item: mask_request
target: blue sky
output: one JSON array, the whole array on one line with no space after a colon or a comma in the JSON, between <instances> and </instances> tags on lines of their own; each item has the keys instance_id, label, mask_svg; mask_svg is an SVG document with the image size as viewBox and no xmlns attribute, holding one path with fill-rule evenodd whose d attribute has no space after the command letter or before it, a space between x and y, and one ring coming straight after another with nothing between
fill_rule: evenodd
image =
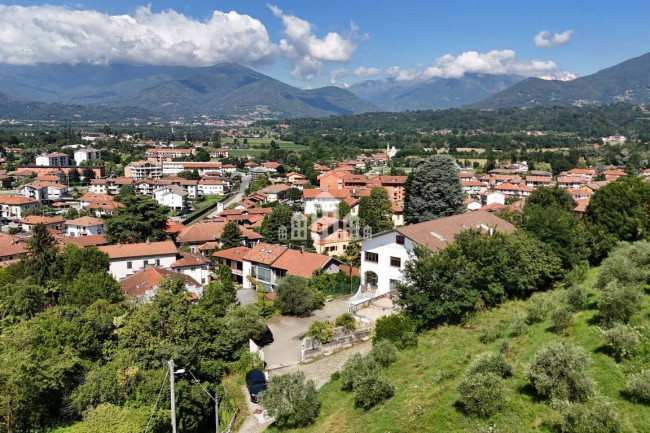
<instances>
[{"instance_id":1,"label":"blue sky","mask_svg":"<svg viewBox=\"0 0 650 433\"><path fill-rule=\"evenodd\" d=\"M316 87L332 83L343 85L370 78L395 77L400 80L459 76L466 72L515 73L532 76L555 75L565 72L587 75L650 50L649 1L643 1L474 1L361 1L357 0L299 1L155 1L145 10L142 2L114 1L48 2L8 1L0 3L0 63L75 62L109 63L114 62L202 65L233 60L299 87ZM535 44L534 37L543 31L551 32ZM133 21L126 21L119 15L129 15Z\"/></svg>"}]
</instances>

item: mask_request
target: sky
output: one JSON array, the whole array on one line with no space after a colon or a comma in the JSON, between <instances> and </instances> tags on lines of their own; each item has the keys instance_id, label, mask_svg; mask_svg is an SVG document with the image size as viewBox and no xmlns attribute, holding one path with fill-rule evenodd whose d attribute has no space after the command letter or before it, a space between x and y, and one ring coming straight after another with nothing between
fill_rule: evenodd
<instances>
[{"instance_id":1,"label":"sky","mask_svg":"<svg viewBox=\"0 0 650 433\"><path fill-rule=\"evenodd\" d=\"M117 63L207 66L224 62L237 62L300 88L311 88L329 85L346 86L368 79L392 78L403 81L459 77L467 73L515 74L551 78L570 78L589 74L650 51L649 0L596 1L576 0L534 2L529 0L395 1L379 0L273 1L169 0L141 3L121 0L103 1L0 1L0 64L77 63L109 64Z\"/></svg>"}]
</instances>

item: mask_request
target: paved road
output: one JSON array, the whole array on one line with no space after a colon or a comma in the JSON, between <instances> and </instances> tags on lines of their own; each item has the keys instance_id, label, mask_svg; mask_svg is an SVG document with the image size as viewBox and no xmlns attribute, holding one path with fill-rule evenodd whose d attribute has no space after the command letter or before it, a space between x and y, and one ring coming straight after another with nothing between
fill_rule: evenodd
<instances>
[{"instance_id":1,"label":"paved road","mask_svg":"<svg viewBox=\"0 0 650 433\"><path fill-rule=\"evenodd\" d=\"M242 175L241 180L240 186L237 192L231 196L225 201L223 205L224 209L225 209L232 204L237 203L243 199L244 195L244 191L248 188L250 181L250 176L246 175ZM215 211L209 214L206 218L213 218L218 216L219 211L215 209Z\"/></svg>"},{"instance_id":2,"label":"paved road","mask_svg":"<svg viewBox=\"0 0 650 433\"><path fill-rule=\"evenodd\" d=\"M348 311L348 297L337 298L326 303L324 307L313 312L311 316L302 318L287 316L277 316L269 319L268 325L274 336L274 342L264 348L264 357L267 364L267 370L283 367L296 364L301 361L301 346L302 338L306 333L310 324L314 321L333 321L340 315Z\"/></svg>"}]
</instances>

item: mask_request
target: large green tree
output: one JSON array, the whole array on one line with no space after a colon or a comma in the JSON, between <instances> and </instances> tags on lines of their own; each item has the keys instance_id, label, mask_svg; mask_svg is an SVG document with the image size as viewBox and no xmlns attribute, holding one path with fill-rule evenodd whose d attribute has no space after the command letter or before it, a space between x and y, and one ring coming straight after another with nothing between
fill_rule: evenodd
<instances>
[{"instance_id":1,"label":"large green tree","mask_svg":"<svg viewBox=\"0 0 650 433\"><path fill-rule=\"evenodd\" d=\"M564 268L569 269L579 264L587 258L587 233L582 223L575 215L573 210L575 205L568 193L564 189L556 187L540 187L527 198L524 208L521 222L524 229L529 233L547 244L561 259Z\"/></svg>"},{"instance_id":2,"label":"large green tree","mask_svg":"<svg viewBox=\"0 0 650 433\"><path fill-rule=\"evenodd\" d=\"M167 224L168 208L160 205L154 200L143 196L127 196L122 199L125 207L116 209L115 213L105 223L106 228L105 237L109 243L124 242L142 242L148 239L152 241L164 240L166 237L165 229Z\"/></svg>"},{"instance_id":3,"label":"large green tree","mask_svg":"<svg viewBox=\"0 0 650 433\"><path fill-rule=\"evenodd\" d=\"M589 202L585 218L592 240L592 256L595 261L599 261L620 241L634 242L638 240L650 238L650 184L646 183L642 178L632 176L621 178L599 189Z\"/></svg>"},{"instance_id":4,"label":"large green tree","mask_svg":"<svg viewBox=\"0 0 650 433\"><path fill-rule=\"evenodd\" d=\"M370 227L373 233L378 233L393 228L392 215L392 205L387 192L385 188L381 187L373 187L370 192L370 195L362 197L359 201L359 217L362 228Z\"/></svg>"},{"instance_id":5,"label":"large green tree","mask_svg":"<svg viewBox=\"0 0 650 433\"><path fill-rule=\"evenodd\" d=\"M58 249L56 245L56 241L52 234L48 231L45 225L39 223L34 226L31 237L27 243L27 248L29 255L28 264L35 281L38 285L43 285L46 281L59 276L60 270L60 258Z\"/></svg>"},{"instance_id":6,"label":"large green tree","mask_svg":"<svg viewBox=\"0 0 650 433\"><path fill-rule=\"evenodd\" d=\"M291 231L291 220L293 213L289 207L283 206L279 206L273 209L272 213L265 216L261 226L261 233L266 242L274 244L288 244L290 239ZM281 235L281 227L286 228L286 238L283 239Z\"/></svg>"},{"instance_id":7,"label":"large green tree","mask_svg":"<svg viewBox=\"0 0 650 433\"><path fill-rule=\"evenodd\" d=\"M238 225L235 221L228 221L225 225L221 235L220 243L222 249L234 248L242 245L243 236L241 231Z\"/></svg>"},{"instance_id":8,"label":"large green tree","mask_svg":"<svg viewBox=\"0 0 650 433\"><path fill-rule=\"evenodd\" d=\"M408 223L416 223L457 214L461 212L464 195L457 168L454 160L451 156L443 155L434 155L418 166L415 171L411 173L405 200L405 218Z\"/></svg>"}]
</instances>

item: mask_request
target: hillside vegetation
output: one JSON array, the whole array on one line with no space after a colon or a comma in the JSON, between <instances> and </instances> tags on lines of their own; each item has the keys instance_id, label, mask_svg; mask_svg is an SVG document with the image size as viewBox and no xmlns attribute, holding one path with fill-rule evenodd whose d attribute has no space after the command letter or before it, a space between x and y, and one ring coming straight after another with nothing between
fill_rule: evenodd
<instances>
[{"instance_id":1,"label":"hillside vegetation","mask_svg":"<svg viewBox=\"0 0 650 433\"><path fill-rule=\"evenodd\" d=\"M422 431L443 432L522 432L526 431L555 432L561 417L559 409L537 394L527 378L526 369L537 352L548 343L559 340L573 343L585 349L591 361L587 374L596 382L596 392L610 400L624 426L624 431L637 432L650 432L650 411L647 405L631 401L624 391L628 375L647 365L649 352L648 341L642 342L636 357L619 361L606 349L598 328L597 307L598 291L594 287L600 268L591 268L580 286L587 289L588 299L586 310L574 313L574 323L565 332L554 332L552 321L548 317L542 322L521 327L532 301L510 301L495 309L477 314L461 326L443 326L420 335L418 347L401 351L398 360L382 371L395 384L395 395L376 407L367 411L355 407L353 395L341 390L340 380L329 381L318 393L322 406L320 415L312 426L294 431L325 432L407 432ZM470 363L480 354L487 351L502 352L513 368L512 375L506 379L506 402L501 411L486 420L466 415L457 402L460 396L457 388ZM644 295L643 310L633 316L629 324L645 327L646 337L650 319L650 296ZM538 296L557 305L565 303L567 289L561 287Z\"/></svg>"}]
</instances>

